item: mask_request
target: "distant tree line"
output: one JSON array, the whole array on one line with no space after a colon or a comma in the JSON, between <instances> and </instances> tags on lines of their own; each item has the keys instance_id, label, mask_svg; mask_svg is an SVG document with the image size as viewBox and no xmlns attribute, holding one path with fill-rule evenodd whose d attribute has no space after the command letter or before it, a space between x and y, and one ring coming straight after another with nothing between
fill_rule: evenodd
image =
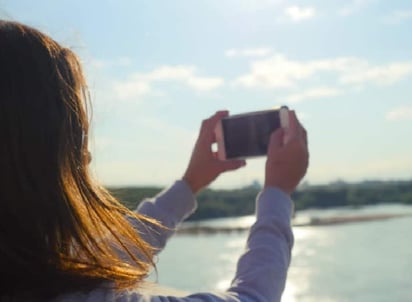
<instances>
[{"instance_id":1,"label":"distant tree line","mask_svg":"<svg viewBox=\"0 0 412 302\"><path fill-rule=\"evenodd\" d=\"M295 207L296 211L312 208L320 209L345 206L360 207L360 206L384 203L412 204L412 181L370 181L354 184L348 184L343 182L339 182L327 185L311 186L306 186L296 191L292 197L295 203ZM240 216L253 214L254 210L254 205L256 196L260 190L259 186L253 185L244 188L229 190L219 190L205 189L197 196L198 204L198 210L188 219L195 220L224 217ZM127 207L131 209L136 208L139 202L147 198L151 198L160 192L163 188L155 187L125 187L123 188L109 188L109 191L123 203Z\"/></svg>"},{"instance_id":2,"label":"distant tree line","mask_svg":"<svg viewBox=\"0 0 412 302\"><path fill-rule=\"evenodd\" d=\"M311 186L302 190L298 190L293 196L296 202L296 209L301 210L311 208L327 208L345 206L350 206L354 207L368 205L384 203L395 203L408 204L412 205L412 181L370 181L356 184L350 184L340 183L332 185L315 186Z\"/></svg>"}]
</instances>

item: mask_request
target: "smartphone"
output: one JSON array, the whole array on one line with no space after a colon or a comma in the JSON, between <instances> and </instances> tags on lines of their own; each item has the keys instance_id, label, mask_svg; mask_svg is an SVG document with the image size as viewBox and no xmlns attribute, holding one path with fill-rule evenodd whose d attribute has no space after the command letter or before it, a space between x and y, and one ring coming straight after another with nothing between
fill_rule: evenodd
<instances>
[{"instance_id":1,"label":"smartphone","mask_svg":"<svg viewBox=\"0 0 412 302\"><path fill-rule=\"evenodd\" d=\"M284 106L278 109L252 112L234 115L223 118L218 124L215 130L217 145L218 158L222 160L235 159L242 159L266 155L267 153L270 135L274 131L280 127L287 128L289 125L288 114L288 108Z\"/></svg>"}]
</instances>

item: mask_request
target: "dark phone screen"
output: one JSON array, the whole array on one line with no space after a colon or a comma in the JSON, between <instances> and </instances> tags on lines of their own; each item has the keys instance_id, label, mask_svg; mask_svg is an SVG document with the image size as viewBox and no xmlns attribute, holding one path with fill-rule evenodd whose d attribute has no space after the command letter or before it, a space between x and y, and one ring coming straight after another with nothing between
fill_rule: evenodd
<instances>
[{"instance_id":1,"label":"dark phone screen","mask_svg":"<svg viewBox=\"0 0 412 302\"><path fill-rule=\"evenodd\" d=\"M280 127L280 118L278 109L269 111L254 113L247 115L235 116L222 119L222 127L224 135L224 140L226 155L226 159L234 158L255 156L266 155L267 153L269 139L272 132L276 129Z\"/></svg>"}]
</instances>

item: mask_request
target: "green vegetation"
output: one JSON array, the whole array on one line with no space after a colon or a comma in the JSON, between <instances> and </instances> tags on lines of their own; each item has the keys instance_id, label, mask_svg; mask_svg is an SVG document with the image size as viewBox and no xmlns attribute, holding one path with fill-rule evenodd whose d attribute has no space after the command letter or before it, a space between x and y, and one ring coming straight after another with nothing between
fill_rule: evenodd
<instances>
[{"instance_id":1,"label":"green vegetation","mask_svg":"<svg viewBox=\"0 0 412 302\"><path fill-rule=\"evenodd\" d=\"M389 182L377 181L372 181L355 184L351 184L339 183L322 186L315 186L306 188L306 189L297 191L293 196L296 201L296 209L299 210L310 208L328 208L342 206L359 206L383 203L399 203L412 205L412 181L393 181Z\"/></svg>"},{"instance_id":2,"label":"green vegetation","mask_svg":"<svg viewBox=\"0 0 412 302\"><path fill-rule=\"evenodd\" d=\"M301 210L311 208L327 208L345 206L359 206L383 203L399 203L412 205L412 181L369 181L355 184L349 184L342 182L319 186L306 186L294 193L293 198L296 210ZM253 214L255 198L260 189L257 185L251 186L233 190L217 190L207 189L201 192L198 196L199 206L197 211L190 218L190 220L198 220L212 218L238 216ZM150 198L154 196L162 190L162 188L152 187L127 187L123 188L112 188L108 190L130 209L136 208L138 202L146 198Z\"/></svg>"}]
</instances>

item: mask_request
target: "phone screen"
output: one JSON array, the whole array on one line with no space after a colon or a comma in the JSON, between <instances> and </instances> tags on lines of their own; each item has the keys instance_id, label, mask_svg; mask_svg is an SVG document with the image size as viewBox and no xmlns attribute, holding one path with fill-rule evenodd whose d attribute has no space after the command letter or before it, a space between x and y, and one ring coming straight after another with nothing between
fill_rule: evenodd
<instances>
[{"instance_id":1,"label":"phone screen","mask_svg":"<svg viewBox=\"0 0 412 302\"><path fill-rule=\"evenodd\" d=\"M274 130L280 127L280 121L279 110L271 110L269 111L260 112L229 117L222 119L222 128L224 135L224 141L226 156L229 159L266 155L270 136Z\"/></svg>"}]
</instances>

